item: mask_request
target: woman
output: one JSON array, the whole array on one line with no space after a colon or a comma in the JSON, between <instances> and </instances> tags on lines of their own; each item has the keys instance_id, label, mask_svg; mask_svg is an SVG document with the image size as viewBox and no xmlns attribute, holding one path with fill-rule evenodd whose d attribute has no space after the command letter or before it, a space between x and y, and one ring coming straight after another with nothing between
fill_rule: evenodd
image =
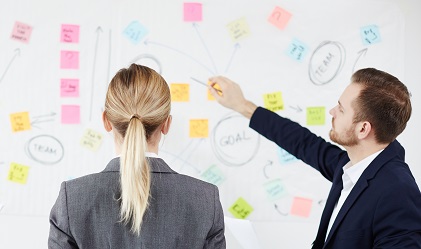
<instances>
[{"instance_id":1,"label":"woman","mask_svg":"<svg viewBox=\"0 0 421 249\"><path fill-rule=\"evenodd\" d=\"M171 123L170 111L171 107L170 91L166 82L158 73L148 67L133 64L127 69L121 69L111 81L107 91L103 119L105 129L114 135L116 153L120 156L111 160L102 172L63 182L58 198L50 213L50 232L48 242L49 248L120 248L181 248L185 249L200 248L225 248L223 211L221 206L217 187L194 178L176 173L158 155L158 145L162 134L167 134Z\"/></svg>"}]
</instances>

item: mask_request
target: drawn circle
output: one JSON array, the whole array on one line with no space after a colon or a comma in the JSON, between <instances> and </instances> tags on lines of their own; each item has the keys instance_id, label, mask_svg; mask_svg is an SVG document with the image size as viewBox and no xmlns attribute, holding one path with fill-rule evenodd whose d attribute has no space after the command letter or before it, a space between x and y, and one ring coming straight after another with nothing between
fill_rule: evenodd
<instances>
[{"instance_id":1,"label":"drawn circle","mask_svg":"<svg viewBox=\"0 0 421 249\"><path fill-rule=\"evenodd\" d=\"M255 156L259 148L260 142L260 135L248 127L249 121L239 114L231 114L220 120L213 129L211 136L211 145L214 153L218 160L220 160L224 165L236 167L244 165L252 160Z\"/></svg>"},{"instance_id":2,"label":"drawn circle","mask_svg":"<svg viewBox=\"0 0 421 249\"><path fill-rule=\"evenodd\" d=\"M139 55L133 59L131 63L135 63L143 65L149 67L153 69L157 72L162 75L162 68L161 64L157 58L152 55L148 54L141 54Z\"/></svg>"},{"instance_id":3,"label":"drawn circle","mask_svg":"<svg viewBox=\"0 0 421 249\"><path fill-rule=\"evenodd\" d=\"M52 136L48 135L39 135L32 138L26 143L25 148L26 154L32 159L40 163L48 165L55 164L61 161L64 156L64 148L59 140Z\"/></svg>"},{"instance_id":4,"label":"drawn circle","mask_svg":"<svg viewBox=\"0 0 421 249\"><path fill-rule=\"evenodd\" d=\"M342 68L345 62L345 49L342 44L338 42L328 41L324 41L317 47L311 56L309 64L309 70L308 72L310 80L316 85L322 85L326 84L330 82L338 75Z\"/></svg>"}]
</instances>

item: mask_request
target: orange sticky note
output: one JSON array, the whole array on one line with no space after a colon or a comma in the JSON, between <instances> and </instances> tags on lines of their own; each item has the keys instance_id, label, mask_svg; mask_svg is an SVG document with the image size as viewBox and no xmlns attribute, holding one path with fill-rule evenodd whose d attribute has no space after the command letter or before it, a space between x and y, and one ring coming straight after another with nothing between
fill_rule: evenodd
<instances>
[{"instance_id":1,"label":"orange sticky note","mask_svg":"<svg viewBox=\"0 0 421 249\"><path fill-rule=\"evenodd\" d=\"M304 217L309 217L311 212L312 204L313 201L310 199L299 197L294 197L290 212L291 214L292 215Z\"/></svg>"},{"instance_id":2,"label":"orange sticky note","mask_svg":"<svg viewBox=\"0 0 421 249\"><path fill-rule=\"evenodd\" d=\"M32 27L26 24L19 22L16 21L11 35L11 39L17 40L25 43L29 43L30 35L31 37Z\"/></svg>"},{"instance_id":3,"label":"orange sticky note","mask_svg":"<svg viewBox=\"0 0 421 249\"><path fill-rule=\"evenodd\" d=\"M190 93L189 88L190 85L189 84L177 83L173 83L171 84L170 85L171 97L171 101L176 102L188 102Z\"/></svg>"},{"instance_id":4,"label":"orange sticky note","mask_svg":"<svg viewBox=\"0 0 421 249\"><path fill-rule=\"evenodd\" d=\"M190 120L190 126L189 137L194 138L207 138L208 136L208 129L209 131L208 124L208 120L206 119L194 119Z\"/></svg>"},{"instance_id":5,"label":"orange sticky note","mask_svg":"<svg viewBox=\"0 0 421 249\"><path fill-rule=\"evenodd\" d=\"M22 184L26 184L29 170L29 167L15 163L12 162L10 166L10 167L7 178L10 181Z\"/></svg>"},{"instance_id":6,"label":"orange sticky note","mask_svg":"<svg viewBox=\"0 0 421 249\"><path fill-rule=\"evenodd\" d=\"M277 27L278 29L283 30L286 26L290 19L292 15L287 11L279 7L275 7L268 20L271 23Z\"/></svg>"},{"instance_id":7,"label":"orange sticky note","mask_svg":"<svg viewBox=\"0 0 421 249\"><path fill-rule=\"evenodd\" d=\"M30 130L31 128L31 126L29 118L29 113L27 112L22 112L18 113L10 114L10 120L13 132L17 132L21 131Z\"/></svg>"},{"instance_id":8,"label":"orange sticky note","mask_svg":"<svg viewBox=\"0 0 421 249\"><path fill-rule=\"evenodd\" d=\"M212 96L214 95L211 95L209 90L207 90L208 100L212 101L216 99ZM221 87L217 84L216 84L212 87L218 90L221 90ZM219 95L222 95L220 94L222 93L218 92ZM207 83L210 85L210 82Z\"/></svg>"}]
</instances>

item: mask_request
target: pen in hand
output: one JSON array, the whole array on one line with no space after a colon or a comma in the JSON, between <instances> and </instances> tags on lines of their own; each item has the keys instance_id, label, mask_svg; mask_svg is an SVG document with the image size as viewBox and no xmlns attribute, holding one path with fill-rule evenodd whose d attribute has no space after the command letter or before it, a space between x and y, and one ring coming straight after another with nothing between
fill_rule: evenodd
<instances>
[{"instance_id":1,"label":"pen in hand","mask_svg":"<svg viewBox=\"0 0 421 249\"><path fill-rule=\"evenodd\" d=\"M204 83L204 82L192 77L191 78L191 79L198 83L203 85L207 87L210 86L208 84ZM222 91L221 90L214 87L212 88L215 89L217 92L222 93Z\"/></svg>"}]
</instances>

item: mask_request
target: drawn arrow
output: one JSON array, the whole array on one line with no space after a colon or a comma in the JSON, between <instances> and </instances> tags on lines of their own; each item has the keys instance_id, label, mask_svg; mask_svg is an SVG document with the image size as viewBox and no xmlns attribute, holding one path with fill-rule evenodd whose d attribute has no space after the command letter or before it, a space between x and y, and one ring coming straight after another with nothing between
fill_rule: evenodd
<instances>
[{"instance_id":1,"label":"drawn arrow","mask_svg":"<svg viewBox=\"0 0 421 249\"><path fill-rule=\"evenodd\" d=\"M190 55L184 52L174 48L157 42L151 41L150 41L146 39L144 42L145 45L149 45L150 44L162 47L176 52L183 55L192 60L204 68L213 75L217 74L216 73L210 69L205 65L198 60L193 57Z\"/></svg>"},{"instance_id":2,"label":"drawn arrow","mask_svg":"<svg viewBox=\"0 0 421 249\"><path fill-rule=\"evenodd\" d=\"M204 138L200 138L202 139L199 139L198 143L192 148L190 152L185 158L183 161L183 163L180 167L180 172L181 170L189 159L193 153L197 150L199 146L204 140ZM193 167L194 170L195 168L196 173L200 173L200 172L197 168ZM182 154L184 151L181 153Z\"/></svg>"},{"instance_id":3,"label":"drawn arrow","mask_svg":"<svg viewBox=\"0 0 421 249\"><path fill-rule=\"evenodd\" d=\"M107 72L107 76L106 85L107 83L107 86L110 81L109 82L110 73L111 57L112 40L112 31L110 28L109 33L109 40L108 57L108 63Z\"/></svg>"},{"instance_id":4,"label":"drawn arrow","mask_svg":"<svg viewBox=\"0 0 421 249\"><path fill-rule=\"evenodd\" d=\"M197 23L196 24L194 21L192 25L196 32L201 42L205 49L212 64L213 68L217 74L218 71L215 64L210 52L204 40L199 31Z\"/></svg>"},{"instance_id":5,"label":"drawn arrow","mask_svg":"<svg viewBox=\"0 0 421 249\"><path fill-rule=\"evenodd\" d=\"M11 65L15 59L16 57L20 55L20 48L16 48L14 51L14 54L12 58L9 62L5 70L0 79L0 83L1 83L9 69Z\"/></svg>"},{"instance_id":6,"label":"drawn arrow","mask_svg":"<svg viewBox=\"0 0 421 249\"><path fill-rule=\"evenodd\" d=\"M94 57L92 71L91 91L90 107L89 120L90 122L92 117L93 101L94 90L95 74L96 62L97 58L97 54L99 39L100 33L102 33L103 32L101 27L99 26L98 26L95 32L96 32L96 40L95 44Z\"/></svg>"},{"instance_id":7,"label":"drawn arrow","mask_svg":"<svg viewBox=\"0 0 421 249\"><path fill-rule=\"evenodd\" d=\"M238 43L237 42L234 46L234 48L228 63L225 70L225 73L227 73L230 67L233 60L234 56L239 48L240 48L240 44Z\"/></svg>"},{"instance_id":8,"label":"drawn arrow","mask_svg":"<svg viewBox=\"0 0 421 249\"><path fill-rule=\"evenodd\" d=\"M355 67L357 63L360 59L362 57L366 55L368 48L365 48L361 50L358 53L358 55L356 61L355 60L352 70L353 73L355 71Z\"/></svg>"},{"instance_id":9,"label":"drawn arrow","mask_svg":"<svg viewBox=\"0 0 421 249\"><path fill-rule=\"evenodd\" d=\"M50 122L54 121L54 116L57 114L53 112L50 112L52 113L40 115L32 117L35 120L31 122L31 126L39 128L36 124L48 122Z\"/></svg>"},{"instance_id":10,"label":"drawn arrow","mask_svg":"<svg viewBox=\"0 0 421 249\"><path fill-rule=\"evenodd\" d=\"M289 106L290 108L295 110L297 112L302 112L302 109L297 105L296 107L292 106Z\"/></svg>"},{"instance_id":11,"label":"drawn arrow","mask_svg":"<svg viewBox=\"0 0 421 249\"><path fill-rule=\"evenodd\" d=\"M264 175L268 180L269 177L266 173L266 169L267 167L272 165L273 163L273 161L269 160L268 159L268 163L263 166L263 171Z\"/></svg>"},{"instance_id":12,"label":"drawn arrow","mask_svg":"<svg viewBox=\"0 0 421 249\"><path fill-rule=\"evenodd\" d=\"M274 205L275 210L280 214L284 216L288 216L288 213L285 213L280 210L279 209L276 203Z\"/></svg>"},{"instance_id":13,"label":"drawn arrow","mask_svg":"<svg viewBox=\"0 0 421 249\"><path fill-rule=\"evenodd\" d=\"M320 206L324 206L326 202L326 200L322 199L323 200L319 200L318 203Z\"/></svg>"}]
</instances>

